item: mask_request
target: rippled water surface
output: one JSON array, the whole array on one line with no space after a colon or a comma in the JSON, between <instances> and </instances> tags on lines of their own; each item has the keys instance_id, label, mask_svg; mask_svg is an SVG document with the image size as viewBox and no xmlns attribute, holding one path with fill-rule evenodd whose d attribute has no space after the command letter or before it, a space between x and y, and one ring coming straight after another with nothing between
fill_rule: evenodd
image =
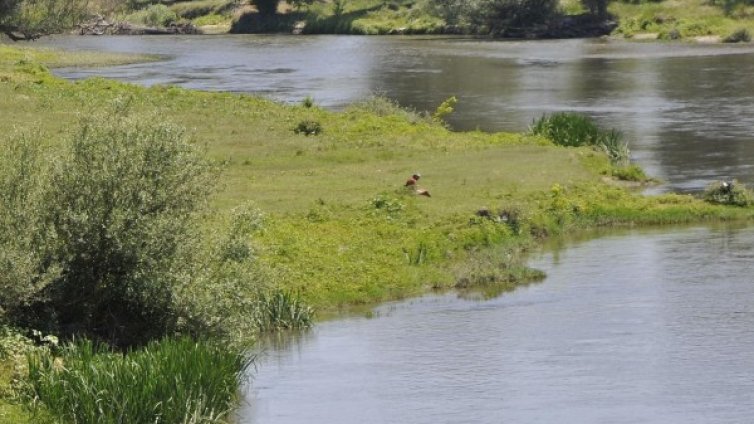
<instances>
[{"instance_id":1,"label":"rippled water surface","mask_svg":"<svg viewBox=\"0 0 754 424\"><path fill-rule=\"evenodd\" d=\"M609 42L598 40L533 41L520 42L438 38L330 36L199 36L147 37L60 37L44 40L44 44L68 48L163 54L167 61L110 68L60 70L61 75L73 78L100 75L146 84L175 84L198 89L260 93L286 102L297 102L311 94L317 103L335 109L379 92L419 110L432 110L448 96L456 95L460 102L450 121L456 129L523 130L541 113L567 110L583 112L596 117L602 124L619 128L628 136L636 160L654 175L670 183L663 189L698 191L713 179L736 178L754 184L754 77L754 48L747 46Z\"/></svg>"},{"instance_id":2,"label":"rippled water surface","mask_svg":"<svg viewBox=\"0 0 754 424\"><path fill-rule=\"evenodd\" d=\"M241 423L271 424L306 423L429 423L661 423L749 423L754 415L754 281L749 273L754 256L754 229L735 230L698 228L668 233L632 233L584 242L557 253L547 253L533 263L550 275L545 281L490 300L464 300L454 294L431 296L379 307L374 318L354 318L322 323L310 333L268 350L258 367Z\"/></svg>"}]
</instances>

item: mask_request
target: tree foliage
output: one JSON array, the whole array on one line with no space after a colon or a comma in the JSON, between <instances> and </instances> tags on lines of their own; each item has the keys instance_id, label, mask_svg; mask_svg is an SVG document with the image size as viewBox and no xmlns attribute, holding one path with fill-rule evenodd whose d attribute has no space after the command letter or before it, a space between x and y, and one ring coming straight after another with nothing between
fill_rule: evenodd
<instances>
[{"instance_id":1,"label":"tree foliage","mask_svg":"<svg viewBox=\"0 0 754 424\"><path fill-rule=\"evenodd\" d=\"M87 4L86 0L0 0L0 32L6 33L14 39L35 39L42 35L61 31L73 26L85 16Z\"/></svg>"},{"instance_id":2,"label":"tree foliage","mask_svg":"<svg viewBox=\"0 0 754 424\"><path fill-rule=\"evenodd\" d=\"M558 0L489 0L483 4L482 8L477 12L481 21L485 23L493 33L502 33L511 28L524 28L545 23L556 14L558 5Z\"/></svg>"},{"instance_id":3,"label":"tree foliage","mask_svg":"<svg viewBox=\"0 0 754 424\"><path fill-rule=\"evenodd\" d=\"M584 7L592 14L601 17L606 17L608 13L607 11L607 7L609 0L581 0Z\"/></svg>"},{"instance_id":4,"label":"tree foliage","mask_svg":"<svg viewBox=\"0 0 754 424\"><path fill-rule=\"evenodd\" d=\"M254 0L254 4L255 4L260 14L265 15L269 15L276 14L277 10L280 0Z\"/></svg>"},{"instance_id":5,"label":"tree foliage","mask_svg":"<svg viewBox=\"0 0 754 424\"><path fill-rule=\"evenodd\" d=\"M547 23L557 12L558 0L474 0L470 1L456 0L434 0L429 3L430 11L436 15L445 19L448 24L455 25L462 24L471 25L484 32L501 34L511 29L526 28Z\"/></svg>"}]
</instances>

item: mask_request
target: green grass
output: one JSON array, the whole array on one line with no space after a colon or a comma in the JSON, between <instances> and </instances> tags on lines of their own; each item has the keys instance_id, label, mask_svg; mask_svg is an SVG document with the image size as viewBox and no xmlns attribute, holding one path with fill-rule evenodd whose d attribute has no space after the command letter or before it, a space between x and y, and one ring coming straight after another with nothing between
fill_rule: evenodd
<instances>
[{"instance_id":1,"label":"green grass","mask_svg":"<svg viewBox=\"0 0 754 424\"><path fill-rule=\"evenodd\" d=\"M670 37L671 32L675 31L681 38L687 38L705 36L713 36L726 37L738 30L745 29L750 32L754 31L754 7L742 5L734 8L728 16L721 6L715 5L706 0L666 0L659 2L643 2L636 4L620 2L612 2L609 8L610 12L619 18L619 25L615 33L628 37L643 33L656 33L662 38Z\"/></svg>"},{"instance_id":2,"label":"green grass","mask_svg":"<svg viewBox=\"0 0 754 424\"><path fill-rule=\"evenodd\" d=\"M605 154L590 148L557 147L541 137L507 133L453 132L419 114L397 109L390 102L373 101L337 114L315 107L287 106L252 96L197 92L171 87L144 88L100 79L69 83L50 77L44 69L14 64L13 60L0 60L10 72L10 80L0 84L0 124L57 134L76 122L77 115L100 109L114 101L128 101L135 111L158 111L164 118L185 126L199 142L206 144L210 155L225 165L220 191L214 199L215 206L223 212L250 200L269 216L264 229L254 240L258 261L272 285L301 294L303 300L321 311L418 294L430 287L454 287L470 270L464 265L478 253L502 243L513 249L526 243L531 234L545 235L591 225L629 225L635 222L680 222L703 219L744 219L751 213L747 208L736 212L687 199L668 208L661 197L647 200L604 183L614 170ZM521 210L522 224L514 231L507 225L470 225L470 220L480 208ZM432 198L413 196L401 188L407 176L417 171L423 175L421 185L432 193ZM385 196L404 205L399 213L387 213L373 204L377 196ZM323 127L320 135L308 136L293 131L301 121L316 121ZM556 184L563 188L563 208L551 208L551 190ZM523 266L513 263L489 264L488 268Z\"/></svg>"}]
</instances>

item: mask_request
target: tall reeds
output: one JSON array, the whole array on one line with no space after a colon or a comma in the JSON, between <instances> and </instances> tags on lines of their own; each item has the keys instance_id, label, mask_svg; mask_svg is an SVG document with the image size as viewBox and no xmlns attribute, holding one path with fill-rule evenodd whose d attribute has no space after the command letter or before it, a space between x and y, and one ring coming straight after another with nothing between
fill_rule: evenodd
<instances>
[{"instance_id":1,"label":"tall reeds","mask_svg":"<svg viewBox=\"0 0 754 424\"><path fill-rule=\"evenodd\" d=\"M592 146L604 150L614 165L623 166L628 164L630 156L628 145L621 132L614 129L607 131L600 129L591 117L577 113L562 112L549 115L544 115L534 121L530 127L530 133L548 138L557 145L574 147L581 146Z\"/></svg>"},{"instance_id":2,"label":"tall reeds","mask_svg":"<svg viewBox=\"0 0 754 424\"><path fill-rule=\"evenodd\" d=\"M187 338L153 341L143 348L117 353L86 340L63 348L60 357L47 353L33 353L29 355L29 379L27 395L32 402L41 404L61 421L80 424L167 423L215 424L225 422L236 405L239 386L252 359L248 354L238 352L224 345L207 342L197 342Z\"/></svg>"}]
</instances>

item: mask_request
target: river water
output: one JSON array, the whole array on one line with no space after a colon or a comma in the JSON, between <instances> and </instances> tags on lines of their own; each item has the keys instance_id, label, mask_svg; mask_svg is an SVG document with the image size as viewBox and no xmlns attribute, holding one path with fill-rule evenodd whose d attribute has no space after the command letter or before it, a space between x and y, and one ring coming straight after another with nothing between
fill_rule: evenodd
<instances>
[{"instance_id":1,"label":"river water","mask_svg":"<svg viewBox=\"0 0 754 424\"><path fill-rule=\"evenodd\" d=\"M370 318L354 317L320 323L314 330L269 345L261 358L239 419L243 424L332 423L749 423L754 418L754 284L749 272L754 255L754 228L707 227L657 231L637 231L571 243L539 254L531 265L547 272L547 280L490 300L455 294L434 295L380 306ZM713 179L735 177L754 184L754 78L754 47L612 42L597 40L499 42L449 38L376 37L196 36L188 37L59 37L43 40L43 44L68 48L163 54L166 61L98 69L65 69L56 71L69 79L98 75L145 84L174 84L200 89L258 93L291 103L311 95L319 105L337 109L377 92L421 110L430 110L450 95L459 97L459 105L450 122L456 129L521 130L543 112L580 111L627 133L635 159L652 174L666 180L661 190L698 191Z\"/></svg>"},{"instance_id":2,"label":"river water","mask_svg":"<svg viewBox=\"0 0 754 424\"><path fill-rule=\"evenodd\" d=\"M754 283L749 272L754 256L754 229L694 228L670 232L632 232L569 245L567 249L545 253L532 264L550 275L543 283L527 286L492 300L467 300L453 294L425 297L378 307L373 319L358 317L322 323L309 333L267 351L255 377L242 415L244 424L451 423L497 424L502 423L564 423L599 424L618 423L697 424L750 423L754 415Z\"/></svg>"},{"instance_id":3,"label":"river water","mask_svg":"<svg viewBox=\"0 0 754 424\"><path fill-rule=\"evenodd\" d=\"M455 129L525 130L534 118L554 111L577 111L591 115L604 125L622 130L630 142L634 159L653 175L668 182L660 190L699 191L713 179L734 178L754 184L754 77L754 47L747 45L707 45L656 43L635 43L595 40L530 41L524 42L474 40L459 38L324 36L270 36L230 35L224 36L128 37L59 37L44 39L41 44L67 48L162 54L166 61L109 68L58 70L59 74L72 79L98 75L144 84L174 84L196 89L259 93L285 102L298 102L311 95L319 105L337 109L376 93L398 100L402 105L431 111L447 97L456 95L460 102L449 120Z\"/></svg>"}]
</instances>

